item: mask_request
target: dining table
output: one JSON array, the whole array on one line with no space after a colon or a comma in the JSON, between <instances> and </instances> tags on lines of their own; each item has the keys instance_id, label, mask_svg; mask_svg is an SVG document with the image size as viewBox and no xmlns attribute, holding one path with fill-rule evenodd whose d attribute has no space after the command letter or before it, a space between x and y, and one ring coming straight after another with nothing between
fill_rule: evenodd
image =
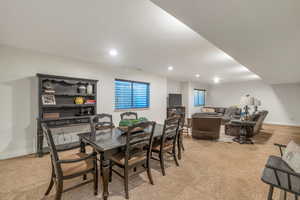
<instances>
[{"instance_id":1,"label":"dining table","mask_svg":"<svg viewBox=\"0 0 300 200\"><path fill-rule=\"evenodd\" d=\"M109 171L110 163L109 159L111 155L118 152L126 146L126 136L125 131L117 127L116 128L112 128L104 130L95 130L90 132L78 134L80 143L80 151L84 153L86 145L90 145L93 149L95 151L99 154L101 163L102 184L103 189L102 194L103 200L107 200L109 195L108 189L109 185ZM153 135L153 139L158 139L162 136L163 132L163 124L156 124Z\"/></svg>"}]
</instances>

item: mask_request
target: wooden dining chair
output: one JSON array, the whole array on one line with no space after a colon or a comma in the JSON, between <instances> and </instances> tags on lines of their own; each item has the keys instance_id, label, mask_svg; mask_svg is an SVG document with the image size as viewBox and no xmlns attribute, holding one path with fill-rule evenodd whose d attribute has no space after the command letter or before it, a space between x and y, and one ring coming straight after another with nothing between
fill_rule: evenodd
<instances>
[{"instance_id":1,"label":"wooden dining chair","mask_svg":"<svg viewBox=\"0 0 300 200\"><path fill-rule=\"evenodd\" d=\"M178 149L178 158L180 161L182 157L182 153L181 152L185 150L185 148L183 142L183 135L185 123L185 119L184 116L180 116L179 126L178 131L177 143Z\"/></svg>"},{"instance_id":2,"label":"wooden dining chair","mask_svg":"<svg viewBox=\"0 0 300 200\"><path fill-rule=\"evenodd\" d=\"M178 167L179 165L176 153L176 147L178 143L178 137L180 122L181 117L173 117L165 120L164 124L163 133L161 137L160 141L158 141L154 142L152 149L152 153L156 154L156 157L152 156L150 157L155 160L160 161L161 168L163 176L165 176L164 154L167 153L173 156L175 162Z\"/></svg>"},{"instance_id":3,"label":"wooden dining chair","mask_svg":"<svg viewBox=\"0 0 300 200\"><path fill-rule=\"evenodd\" d=\"M138 119L138 114L135 112L125 112L120 114L121 120L126 119Z\"/></svg>"},{"instance_id":4,"label":"wooden dining chair","mask_svg":"<svg viewBox=\"0 0 300 200\"><path fill-rule=\"evenodd\" d=\"M186 133L187 135L188 137L190 132L191 132L192 124L192 119L191 118L187 118L186 123L184 125L183 129L183 133Z\"/></svg>"},{"instance_id":5,"label":"wooden dining chair","mask_svg":"<svg viewBox=\"0 0 300 200\"><path fill-rule=\"evenodd\" d=\"M59 150L57 150L52 136L51 131L47 125L44 122L41 126L46 139L47 143L49 147L52 169L50 183L45 194L47 197L55 183L56 191L55 200L61 200L62 193L86 184L94 181L94 194L97 195L98 193L98 170L97 166L96 153L94 152L90 154L80 153L75 154L62 157L62 156L58 154ZM90 172L93 176L93 178L89 180L83 180L83 182L77 185L64 189L63 188L64 181L77 177L82 176L89 174Z\"/></svg>"},{"instance_id":6,"label":"wooden dining chair","mask_svg":"<svg viewBox=\"0 0 300 200\"><path fill-rule=\"evenodd\" d=\"M90 117L90 124L91 134L93 134L98 130L103 130L112 129L115 127L113 122L112 115L104 113L102 113ZM88 146L82 141L80 141L80 152L91 152L94 150L88 144Z\"/></svg>"},{"instance_id":7,"label":"wooden dining chair","mask_svg":"<svg viewBox=\"0 0 300 200\"><path fill-rule=\"evenodd\" d=\"M98 114L93 117L93 122L96 130L102 130L111 129L115 127L112 119L112 115L104 113L100 113L102 114Z\"/></svg>"},{"instance_id":8,"label":"wooden dining chair","mask_svg":"<svg viewBox=\"0 0 300 200\"><path fill-rule=\"evenodd\" d=\"M115 128L112 117L112 115L104 113L102 113L92 116L91 116L90 120L91 134L96 134L94 133L98 130L102 130L102 131ZM80 141L80 152L91 152L95 150L89 145L87 145L82 141ZM101 157L100 157L96 159L100 162L99 163L101 169L100 172L102 176L102 170ZM85 174L83 178L86 179L86 175ZM99 153L98 151L97 153Z\"/></svg>"},{"instance_id":9,"label":"wooden dining chair","mask_svg":"<svg viewBox=\"0 0 300 200\"><path fill-rule=\"evenodd\" d=\"M154 122L142 122L130 127L126 134L126 144L125 151L122 151L114 155L110 158L110 182L112 178L112 171L124 179L125 196L127 200L129 197L128 186L129 176L129 172L132 168L135 172L137 167L142 166L144 170L143 171L147 170L147 173L149 180L152 185L154 184L151 172L150 161L151 151L153 140L153 136L156 123ZM113 166L116 166L124 170L122 174L114 169Z\"/></svg>"}]
</instances>

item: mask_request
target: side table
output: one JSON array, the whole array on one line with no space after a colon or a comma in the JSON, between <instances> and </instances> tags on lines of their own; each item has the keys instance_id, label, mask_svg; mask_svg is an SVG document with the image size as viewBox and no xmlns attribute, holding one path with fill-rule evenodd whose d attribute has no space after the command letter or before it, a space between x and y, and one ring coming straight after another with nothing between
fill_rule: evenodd
<instances>
[{"instance_id":1,"label":"side table","mask_svg":"<svg viewBox=\"0 0 300 200\"><path fill-rule=\"evenodd\" d=\"M251 121L234 120L231 120L231 123L235 125L240 126L240 135L232 140L240 144L253 144L253 141L249 138L247 136L247 130L251 129L252 130L256 123L257 122Z\"/></svg>"}]
</instances>

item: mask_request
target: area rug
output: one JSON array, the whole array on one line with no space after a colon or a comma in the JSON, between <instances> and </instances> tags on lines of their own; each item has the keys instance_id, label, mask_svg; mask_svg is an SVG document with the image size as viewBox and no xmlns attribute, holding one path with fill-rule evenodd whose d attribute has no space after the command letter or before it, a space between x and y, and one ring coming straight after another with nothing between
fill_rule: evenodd
<instances>
[{"instance_id":1,"label":"area rug","mask_svg":"<svg viewBox=\"0 0 300 200\"><path fill-rule=\"evenodd\" d=\"M233 141L234 137L235 136L230 136L225 134L225 126L221 126L220 132L220 136L218 140L216 141L221 142L230 143L235 142Z\"/></svg>"}]
</instances>

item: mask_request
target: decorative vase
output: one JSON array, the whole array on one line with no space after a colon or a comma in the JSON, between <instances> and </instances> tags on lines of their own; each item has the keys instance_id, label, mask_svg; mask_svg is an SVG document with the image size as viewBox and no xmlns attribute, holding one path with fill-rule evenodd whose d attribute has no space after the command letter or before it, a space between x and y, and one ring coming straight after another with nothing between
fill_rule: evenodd
<instances>
[{"instance_id":1,"label":"decorative vase","mask_svg":"<svg viewBox=\"0 0 300 200\"><path fill-rule=\"evenodd\" d=\"M78 88L78 92L81 94L85 94L86 92L86 86L82 85L81 84Z\"/></svg>"},{"instance_id":2,"label":"decorative vase","mask_svg":"<svg viewBox=\"0 0 300 200\"><path fill-rule=\"evenodd\" d=\"M75 100L75 104L83 104L84 102L84 98L82 97L76 97Z\"/></svg>"},{"instance_id":3,"label":"decorative vase","mask_svg":"<svg viewBox=\"0 0 300 200\"><path fill-rule=\"evenodd\" d=\"M93 85L90 84L90 82L87 86L87 94L91 95L92 93L93 95Z\"/></svg>"}]
</instances>

